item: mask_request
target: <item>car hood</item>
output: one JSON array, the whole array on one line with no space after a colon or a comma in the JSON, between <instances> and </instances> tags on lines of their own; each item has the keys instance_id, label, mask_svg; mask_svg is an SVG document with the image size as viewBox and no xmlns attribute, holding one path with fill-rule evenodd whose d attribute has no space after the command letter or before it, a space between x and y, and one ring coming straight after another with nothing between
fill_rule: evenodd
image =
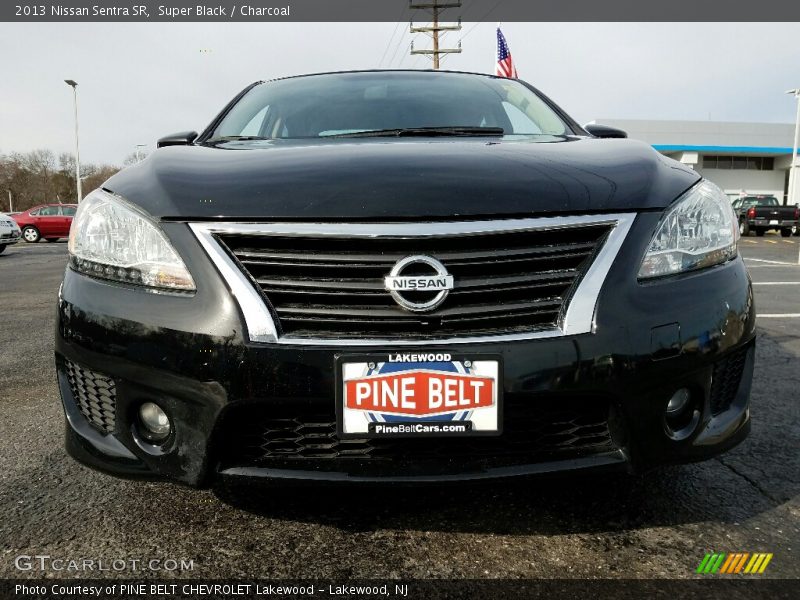
<instances>
[{"instance_id":1,"label":"car hood","mask_svg":"<svg viewBox=\"0 0 800 600\"><path fill-rule=\"evenodd\" d=\"M161 219L235 219L376 220L470 218L662 209L700 178L693 170L661 155L643 143L625 139L562 138L538 136L523 138L415 139L357 138L305 141L279 140L227 143L220 146L180 146L159 149L144 161L113 176L104 186Z\"/></svg>"}]
</instances>

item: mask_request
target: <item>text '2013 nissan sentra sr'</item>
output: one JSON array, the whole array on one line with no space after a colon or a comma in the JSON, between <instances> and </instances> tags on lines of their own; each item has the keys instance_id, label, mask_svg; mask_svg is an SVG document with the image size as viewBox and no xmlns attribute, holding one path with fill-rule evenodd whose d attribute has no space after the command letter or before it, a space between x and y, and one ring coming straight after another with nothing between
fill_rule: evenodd
<instances>
[{"instance_id":1,"label":"text '2013 nissan sentra sr'","mask_svg":"<svg viewBox=\"0 0 800 600\"><path fill-rule=\"evenodd\" d=\"M252 85L233 100L204 132L172 135L148 159L114 176L81 203L70 233L69 263L60 292L55 351L70 454L89 466L126 477L165 478L197 486L258 478L369 481L445 481L594 468L645 469L655 465L706 459L732 447L747 436L755 338L753 294L738 248L738 225L727 196L695 172L610 128L579 125L550 100L524 82L485 75L426 71L371 71L302 76Z\"/></svg>"}]
</instances>

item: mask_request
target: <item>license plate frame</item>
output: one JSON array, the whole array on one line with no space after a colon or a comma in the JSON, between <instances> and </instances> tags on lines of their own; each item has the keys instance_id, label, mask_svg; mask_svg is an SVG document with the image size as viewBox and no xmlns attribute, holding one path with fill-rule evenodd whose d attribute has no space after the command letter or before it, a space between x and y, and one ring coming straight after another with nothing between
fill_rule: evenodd
<instances>
[{"instance_id":1,"label":"license plate frame","mask_svg":"<svg viewBox=\"0 0 800 600\"><path fill-rule=\"evenodd\" d=\"M473 437L496 437L503 433L503 364L501 354L461 353L417 351L404 352L337 354L334 359L335 376L336 432L339 439L371 439ZM390 416L390 421L376 421L366 409L353 409L345 406L347 398L346 383L354 379L353 373L368 368L370 363L374 364L376 373L372 375L363 374L354 378L360 380L389 377L393 374L414 374L417 385L427 373L433 379L457 379L466 382L489 379L493 380L492 393L492 405L456 409L445 414L469 413L461 415L461 419L435 419L436 415L428 415L424 418L383 413L382 417ZM466 431L375 431L378 423L388 423L392 425L421 424L447 424L470 423ZM427 355L450 357L444 361L412 361L396 360L410 355L414 356ZM445 365L452 362L456 372L426 368L419 365ZM357 413L366 413L367 429L361 419L356 418ZM388 373L381 373L386 364L392 366ZM457 400L465 400L469 394L465 394ZM370 431L369 424L375 425ZM405 364L411 368L404 370Z\"/></svg>"}]
</instances>

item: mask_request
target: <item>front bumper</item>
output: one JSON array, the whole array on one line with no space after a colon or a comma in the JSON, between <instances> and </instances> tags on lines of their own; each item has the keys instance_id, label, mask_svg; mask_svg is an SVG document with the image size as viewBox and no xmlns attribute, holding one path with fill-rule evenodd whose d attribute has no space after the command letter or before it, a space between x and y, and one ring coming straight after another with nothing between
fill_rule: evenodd
<instances>
[{"instance_id":1,"label":"front bumper","mask_svg":"<svg viewBox=\"0 0 800 600\"><path fill-rule=\"evenodd\" d=\"M755 315L749 278L741 258L703 271L639 285L635 277L642 254L660 215L640 214L605 281L597 304L595 333L544 339L459 344L459 354L502 354L504 395L517 412L506 411L506 424L533 422L528 436L517 430L520 451L510 453L501 438L482 448L460 442L432 448L405 447L368 449L363 457L344 457L336 451L335 434L331 434L333 452L280 457L269 452L270 421L294 419L299 437L307 426L329 427L335 413L334 357L347 348L246 342L239 308L186 224L168 223L163 226L200 286L194 296L159 295L98 281L67 270L60 295L56 339L56 364L67 423L67 448L75 458L95 468L127 477L165 478L197 486L209 484L219 477L367 481L438 481L495 477L587 468L643 469L660 464L704 460L735 445L747 436L755 338ZM681 386L691 389L701 418L697 427L686 439L674 440L665 431L664 410L671 395ZM151 447L138 437L134 423L137 407L144 401L155 401L171 415L176 432L163 447ZM394 347L358 348L356 354L392 352ZM553 433L562 443L549 446L533 442ZM245 442L261 430L263 444ZM453 351L449 348L423 346L425 351ZM108 385L113 385L113 401L108 402Z\"/></svg>"}]
</instances>

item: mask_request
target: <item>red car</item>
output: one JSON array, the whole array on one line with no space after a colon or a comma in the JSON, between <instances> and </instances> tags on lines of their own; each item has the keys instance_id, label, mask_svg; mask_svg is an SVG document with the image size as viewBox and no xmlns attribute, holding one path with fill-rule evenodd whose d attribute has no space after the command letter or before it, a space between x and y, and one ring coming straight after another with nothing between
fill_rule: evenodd
<instances>
[{"instance_id":1,"label":"red car","mask_svg":"<svg viewBox=\"0 0 800 600\"><path fill-rule=\"evenodd\" d=\"M34 207L14 215L12 217L17 223L21 230L23 239L27 242L36 243L42 238L48 241L54 241L60 238L68 237L73 218L77 209L77 205L71 204L47 204Z\"/></svg>"}]
</instances>

